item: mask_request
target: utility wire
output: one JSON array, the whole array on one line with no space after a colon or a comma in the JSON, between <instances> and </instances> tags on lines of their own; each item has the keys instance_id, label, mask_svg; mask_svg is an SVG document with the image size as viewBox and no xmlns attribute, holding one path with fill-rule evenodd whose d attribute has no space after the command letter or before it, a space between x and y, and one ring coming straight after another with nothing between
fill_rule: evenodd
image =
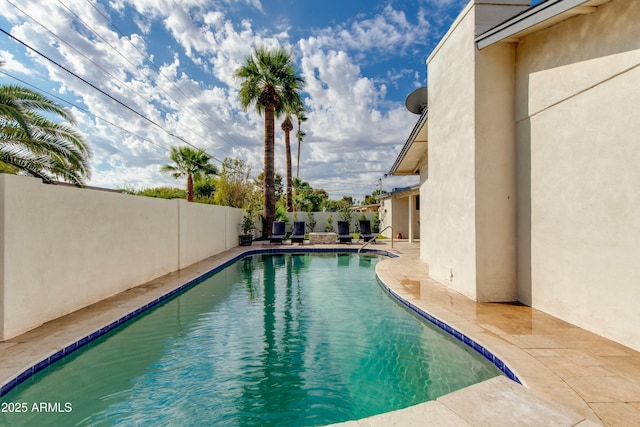
<instances>
[{"instance_id":1,"label":"utility wire","mask_svg":"<svg viewBox=\"0 0 640 427\"><path fill-rule=\"evenodd\" d=\"M33 88L37 90L68 105L72 106L81 111L127 133L148 143L164 150L167 148L152 141L145 137L136 134L131 131L120 126L102 117L98 116L84 108L63 98L59 96L43 90L39 88L34 85L23 80L1 69L0 70L0 74L3 74L23 84Z\"/></svg>"},{"instance_id":2,"label":"utility wire","mask_svg":"<svg viewBox=\"0 0 640 427\"><path fill-rule=\"evenodd\" d=\"M145 59L151 64L158 74L168 82L198 111L204 116L208 117L217 125L218 129L223 127L216 118L211 116L200 108L193 100L193 94L189 95L184 92L181 87L163 73L160 67L153 61L151 57L139 49L113 22L110 17L105 14L89 0L84 0L102 16L108 24L117 31L120 36L124 39ZM224 132L221 136L226 136L230 138L232 145L239 145L238 141L230 134ZM201 120L197 115L193 114L194 118L214 133L214 130L209 127L207 123ZM161 88L160 89L177 103L177 101ZM187 77L191 78L185 71L184 73ZM112 48L117 51L113 46Z\"/></svg>"},{"instance_id":3,"label":"utility wire","mask_svg":"<svg viewBox=\"0 0 640 427\"><path fill-rule=\"evenodd\" d=\"M153 120L124 103L85 79L70 70L47 56L21 40L15 37L0 27L0 31L15 41L49 61L66 72L70 74L123 107L130 111L144 120L155 126L170 136L175 138L196 149L203 152L215 160L222 164L223 161L191 143L183 138L176 135L165 128Z\"/></svg>"},{"instance_id":4,"label":"utility wire","mask_svg":"<svg viewBox=\"0 0 640 427\"><path fill-rule=\"evenodd\" d=\"M204 150L187 141L183 138L173 134L157 123L141 113L117 99L83 78L77 75L27 44L18 39L5 31L0 29L1 31L38 54L79 79L90 86L131 111L142 118L158 127L170 135L179 139L183 142L209 155L216 160L220 161L212 155L208 153ZM112 74L69 43L54 33L34 18L14 4L9 0L5 0L30 19L35 22L52 35L75 51L80 55L92 63L106 74L123 85L149 103L153 102ZM195 134L200 138L207 139L204 136ZM185 127L185 126L178 123L179 126ZM193 130L186 128L194 133ZM176 103L178 102L172 98Z\"/></svg>"},{"instance_id":5,"label":"utility wire","mask_svg":"<svg viewBox=\"0 0 640 427\"><path fill-rule=\"evenodd\" d=\"M183 97L196 107L201 114L208 117L214 122L218 122L206 113L195 104L192 98L187 96L177 84L162 73L160 68L146 55L131 42L128 37L121 32L112 22L109 18L104 15L97 7L87 0L86 0L108 23L112 25L121 36L132 46L138 51L142 57L151 63L158 73L162 77L169 82L181 93ZM152 76L142 71L128 58L119 51L119 50L103 37L90 25L74 12L64 3L60 0L57 0L64 8L88 29L99 38L123 59L130 64L133 70L141 72L148 79L152 79ZM207 123L187 109L186 112L188 113L210 131L216 133ZM156 85L156 88L163 92L167 97L179 105L181 103L174 98L171 94L161 87ZM134 92L150 103L152 102L134 90ZM94 62L94 64L110 75L106 70ZM199 138L206 139L206 137L201 135L196 134ZM220 135L224 140L224 135L231 136L227 134ZM179 126L186 127L185 125L178 123ZM193 132L192 129L187 128L187 130ZM232 141L237 145L237 141ZM234 145L226 142L229 145ZM127 83L121 82L125 85Z\"/></svg>"},{"instance_id":6,"label":"utility wire","mask_svg":"<svg viewBox=\"0 0 640 427\"><path fill-rule=\"evenodd\" d=\"M45 91L28 82L17 77L1 69L0 68L0 73L21 83L60 101L75 108L80 111L88 115L104 122L126 133L163 150L167 148L143 136L137 134L94 113L53 93ZM242 170L233 168L228 169L233 172L243 172ZM219 160L214 158L214 160L219 161Z\"/></svg>"}]
</instances>

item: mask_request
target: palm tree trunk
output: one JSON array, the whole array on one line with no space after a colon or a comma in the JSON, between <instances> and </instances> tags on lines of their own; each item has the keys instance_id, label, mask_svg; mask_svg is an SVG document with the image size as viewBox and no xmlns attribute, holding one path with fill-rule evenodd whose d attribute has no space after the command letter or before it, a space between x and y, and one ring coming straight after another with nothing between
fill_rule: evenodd
<instances>
[{"instance_id":1,"label":"palm tree trunk","mask_svg":"<svg viewBox=\"0 0 640 427\"><path fill-rule=\"evenodd\" d=\"M301 136L300 131L301 126L300 119L298 119L298 125L297 140L298 144L297 151L297 166L296 164L297 169L296 173L296 177L299 177L300 154L301 142Z\"/></svg>"},{"instance_id":2,"label":"palm tree trunk","mask_svg":"<svg viewBox=\"0 0 640 427\"><path fill-rule=\"evenodd\" d=\"M292 187L292 166L291 162L290 141L290 132L286 132L285 135L286 159L286 166L287 172L286 183L287 188L286 191L286 198L287 208L288 212L293 212Z\"/></svg>"},{"instance_id":3,"label":"palm tree trunk","mask_svg":"<svg viewBox=\"0 0 640 427\"><path fill-rule=\"evenodd\" d=\"M286 199L287 209L288 213L293 211L292 188L292 172L290 140L290 132L294 129L289 116L287 115L281 127L285 134L286 167Z\"/></svg>"},{"instance_id":4,"label":"palm tree trunk","mask_svg":"<svg viewBox=\"0 0 640 427\"><path fill-rule=\"evenodd\" d=\"M274 156L274 133L275 121L274 123L275 107L269 104L265 109L264 148L264 203L264 209L263 228L262 233L264 238L267 238L271 232L276 215L275 187Z\"/></svg>"},{"instance_id":5,"label":"palm tree trunk","mask_svg":"<svg viewBox=\"0 0 640 427\"><path fill-rule=\"evenodd\" d=\"M192 174L188 174L187 183L187 201L189 202L193 202L194 198L194 185L193 178Z\"/></svg>"}]
</instances>

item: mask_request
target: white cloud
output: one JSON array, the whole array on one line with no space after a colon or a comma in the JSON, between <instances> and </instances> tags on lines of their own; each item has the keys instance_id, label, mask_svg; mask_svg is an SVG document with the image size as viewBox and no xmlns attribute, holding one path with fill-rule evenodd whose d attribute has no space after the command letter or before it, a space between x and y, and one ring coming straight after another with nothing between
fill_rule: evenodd
<instances>
[{"instance_id":1,"label":"white cloud","mask_svg":"<svg viewBox=\"0 0 640 427\"><path fill-rule=\"evenodd\" d=\"M4 65L2 66L2 70L12 73L17 73L25 75L32 75L33 71L29 68L25 67L22 63L15 59L15 57L9 52L4 50L0 50L0 60Z\"/></svg>"},{"instance_id":2,"label":"white cloud","mask_svg":"<svg viewBox=\"0 0 640 427\"><path fill-rule=\"evenodd\" d=\"M416 120L399 102L390 106L386 97L389 86L413 72L406 69L390 70L387 74L375 78L363 75L361 66L378 60L374 55L397 55L422 47L430 26L422 14L417 25L410 23L404 13L387 6L380 14L318 31L316 35L293 42L287 30L255 30L250 20L233 21L219 5L206 0L111 0L109 8L132 14L138 33L119 35L88 1L64 0L67 5L100 35L81 26L59 3L24 0L24 9L53 33L61 35L64 41L54 38L36 23L13 11L6 18L16 23L11 32L149 119L142 118L34 53L29 54L48 72L47 79L58 83L58 92L68 94L93 114L126 129L130 134L79 112L80 126L94 150L92 185L112 187L132 186L137 187L180 184L158 171L160 165L169 162L167 154L170 146L182 143L149 120L207 151L219 159L233 155L246 160L256 174L262 170L263 119L253 112L242 113L237 97L239 83L232 74L257 45L290 47L299 62L306 84L304 97L307 102L309 120L302 126L307 135L302 145L301 178L329 191L334 198L348 193L360 199L388 169ZM169 62L160 65L159 73L146 57L151 57L152 28L161 23L174 40L168 40ZM202 83L187 74L189 60L201 65L199 71L215 77L215 83ZM283 135L276 123L276 168L284 175ZM248 4L262 12L262 4L257 0L226 0L227 4ZM27 73L30 68L18 63L10 67L8 59L5 69ZM10 59L10 53L3 51L2 56ZM298 143L292 133L292 147Z\"/></svg>"},{"instance_id":3,"label":"white cloud","mask_svg":"<svg viewBox=\"0 0 640 427\"><path fill-rule=\"evenodd\" d=\"M358 59L368 63L374 60L367 60L368 55L398 55L421 48L425 45L430 28L429 23L419 16L418 25L411 24L407 19L404 12L395 10L391 5L387 5L382 13L373 17L321 30L316 37L317 43L320 48L328 48L346 50L357 52Z\"/></svg>"}]
</instances>

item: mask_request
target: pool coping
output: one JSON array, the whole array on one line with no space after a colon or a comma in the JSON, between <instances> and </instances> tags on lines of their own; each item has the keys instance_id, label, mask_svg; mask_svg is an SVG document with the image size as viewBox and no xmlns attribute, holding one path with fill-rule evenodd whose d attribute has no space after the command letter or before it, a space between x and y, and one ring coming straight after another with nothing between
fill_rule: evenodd
<instances>
[{"instance_id":1,"label":"pool coping","mask_svg":"<svg viewBox=\"0 0 640 427\"><path fill-rule=\"evenodd\" d=\"M157 304L216 273L230 264L250 255L264 253L311 253L315 252L334 253L357 252L360 245L343 244L310 246L306 243L300 246L263 244L262 248L255 241L252 247L236 247L108 298L90 306L47 323L15 338L0 342L0 383L4 394L21 382L75 349L79 348L101 335ZM474 396L467 396L472 390L476 396L486 396L497 390L507 393L499 398L508 400L517 394L519 406L512 410L502 406L493 411L501 416L518 414L518 408L530 411L541 398L545 400L544 412L550 408L553 413L570 413L574 415L568 423L555 425L596 425L600 420L580 397L576 403L574 396L557 398L555 389L548 389L548 384L533 375L521 356L506 348L504 341L488 340L482 333L478 334L478 326L467 322L461 324L455 314L435 304L427 304L406 292L405 280L409 278L421 280L428 275L428 265L419 262L417 244L396 242L396 247L383 243L376 245L385 249L371 248L364 252L387 256L376 267L376 278L391 297L463 342L473 347L486 349L482 356L497 358L525 387L520 386L506 374L444 396L435 401L357 421L348 421L349 425L389 425L379 423L391 416L401 420L419 414L432 416L433 407L442 413L443 407L447 408L446 420L463 421L463 425L478 425L475 421L469 422L468 416L475 411L469 408L455 412L449 411L448 405L459 396L466 396L464 401L473 401ZM538 362L535 368L546 368ZM522 352L516 345L512 349ZM443 290L445 285L438 284Z\"/></svg>"},{"instance_id":2,"label":"pool coping","mask_svg":"<svg viewBox=\"0 0 640 427\"><path fill-rule=\"evenodd\" d=\"M234 263L250 256L264 254L313 253L358 253L358 249L345 247L296 247L278 246L271 248L255 248L247 249L183 284L167 292L138 308L86 335L37 361L11 378L2 382L0 386L0 397L4 396L20 384L47 367L120 326L135 319L149 310L187 290ZM473 349L493 364L511 380L521 383L519 379L503 361L482 345L406 300L402 298L396 293L376 274L377 279L385 291L397 301L414 312L419 316ZM382 249L366 248L361 252L394 258L400 255Z\"/></svg>"},{"instance_id":3,"label":"pool coping","mask_svg":"<svg viewBox=\"0 0 640 427\"><path fill-rule=\"evenodd\" d=\"M465 345L476 351L495 366L507 377L511 380L522 385L521 381L511 368L503 360L481 344L471 338L460 331L456 329L407 300L403 298L383 281L378 275L377 278L378 281L388 294L392 296L396 301L418 315L418 316L436 326L441 330L452 336Z\"/></svg>"},{"instance_id":4,"label":"pool coping","mask_svg":"<svg viewBox=\"0 0 640 427\"><path fill-rule=\"evenodd\" d=\"M29 366L20 370L9 378L5 378L0 385L0 397L4 396L17 386L42 370L118 327L132 320L176 295L185 291L234 263L246 257L261 254L308 253L355 253L358 249L345 247L303 247L277 246L264 248L248 248L239 252L230 258L180 285L159 296L119 318L108 323L51 353L40 357L35 361L27 362ZM368 253L393 257L399 256L384 250L370 248L362 251ZM13 339L8 340L4 342L19 341L22 335ZM136 286L130 290L140 287Z\"/></svg>"}]
</instances>

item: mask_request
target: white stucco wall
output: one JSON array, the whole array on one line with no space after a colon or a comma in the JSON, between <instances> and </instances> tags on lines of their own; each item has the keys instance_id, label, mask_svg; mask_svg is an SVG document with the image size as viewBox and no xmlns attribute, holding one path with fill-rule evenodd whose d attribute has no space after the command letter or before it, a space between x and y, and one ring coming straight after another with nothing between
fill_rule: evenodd
<instances>
[{"instance_id":1,"label":"white stucco wall","mask_svg":"<svg viewBox=\"0 0 640 427\"><path fill-rule=\"evenodd\" d=\"M238 209L192 204L179 200L165 200L42 184L39 179L0 174L0 324L0 339L8 339L43 323L237 245L237 231L243 212Z\"/></svg>"},{"instance_id":2,"label":"white stucco wall","mask_svg":"<svg viewBox=\"0 0 640 427\"><path fill-rule=\"evenodd\" d=\"M600 6L594 14L575 17L560 24L522 39L517 50L517 64L518 208L520 215L518 227L518 278L520 299L534 307L634 348L640 350L640 310L636 307L640 297L640 214L640 167L640 25L640 2L629 0L615 0Z\"/></svg>"},{"instance_id":3,"label":"white stucco wall","mask_svg":"<svg viewBox=\"0 0 640 427\"><path fill-rule=\"evenodd\" d=\"M475 182L475 146L474 68L476 51L473 41L475 26L473 9L470 4L463 11L428 60L428 98L429 112L428 131L429 137L428 178L421 187L422 202L421 221L424 237L421 242L425 249L431 277L454 288L472 299L476 299Z\"/></svg>"},{"instance_id":4,"label":"white stucco wall","mask_svg":"<svg viewBox=\"0 0 640 427\"><path fill-rule=\"evenodd\" d=\"M511 45L503 45L477 51L474 41L477 28L499 22L497 17L518 11L523 7L522 2L502 1L516 6L476 0L464 9L428 60L429 133L428 177L424 182L421 222L426 224L424 248L431 276L473 299L480 301L514 301L517 297L516 274L515 132L513 114L515 48Z\"/></svg>"},{"instance_id":5,"label":"white stucco wall","mask_svg":"<svg viewBox=\"0 0 640 427\"><path fill-rule=\"evenodd\" d=\"M380 228L384 229L389 226L392 226L394 213L392 199L382 199L380 202L380 217L381 219ZM392 233L391 229L387 229L382 232L382 236L387 238L391 238Z\"/></svg>"},{"instance_id":6,"label":"white stucco wall","mask_svg":"<svg viewBox=\"0 0 640 427\"><path fill-rule=\"evenodd\" d=\"M414 239L420 239L420 226L419 211L416 207L416 194L409 196L403 196L387 198L382 200L381 209L381 216L382 220L380 228L383 229L388 226L392 227L382 232L383 237L391 238L393 233L394 239L398 233L402 234L403 239L408 239L410 227L409 224L411 218L413 220L411 229ZM413 211L412 217L410 215L409 197L413 203L412 207Z\"/></svg>"},{"instance_id":7,"label":"white stucco wall","mask_svg":"<svg viewBox=\"0 0 640 427\"><path fill-rule=\"evenodd\" d=\"M313 230L315 232L324 232L328 219L331 215L333 227L333 231L337 233L337 222L342 219L342 212L312 212L316 224ZM307 222L307 233L309 230L309 226L308 217L309 213L305 212L287 213L289 220L286 228L287 232L292 231L294 221L303 221ZM364 215L366 219L371 221L376 212L351 212L350 229L351 232L355 232L360 217Z\"/></svg>"},{"instance_id":8,"label":"white stucco wall","mask_svg":"<svg viewBox=\"0 0 640 427\"><path fill-rule=\"evenodd\" d=\"M516 270L516 220L515 143L514 103L515 89L515 46L509 42L488 47L475 55L475 167L477 300L494 302L503 301L515 301L517 297Z\"/></svg>"}]
</instances>

